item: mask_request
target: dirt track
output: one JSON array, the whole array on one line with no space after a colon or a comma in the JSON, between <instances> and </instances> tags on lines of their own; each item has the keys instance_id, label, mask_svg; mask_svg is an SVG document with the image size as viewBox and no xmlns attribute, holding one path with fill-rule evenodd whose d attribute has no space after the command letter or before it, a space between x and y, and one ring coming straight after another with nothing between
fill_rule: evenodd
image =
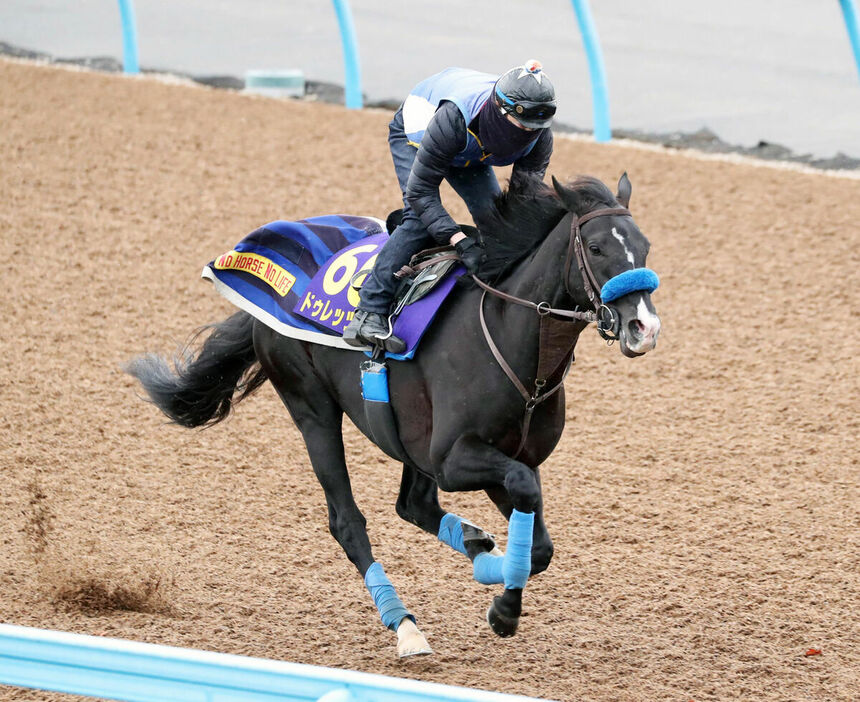
<instances>
[{"instance_id":1,"label":"dirt track","mask_svg":"<svg viewBox=\"0 0 860 702\"><path fill-rule=\"evenodd\" d=\"M550 172L564 178L587 172L612 183L627 169L633 182L632 210L653 244L649 263L662 277L654 300L664 324L658 350L632 362L586 333L567 384L569 428L543 472L547 520L557 551L549 570L529 583L520 635L496 640L481 618L493 592L472 582L467 561L394 515L399 469L349 427L347 441L355 492L368 521L373 547L437 653L427 659L396 662L393 636L381 626L362 582L327 531L323 496L310 471L299 435L269 385L221 426L200 433L166 426L118 367L142 350L172 351L196 326L225 317L233 309L198 278L202 265L263 222L337 212L384 215L399 201L386 147L387 113L346 111L330 105L270 101L204 89L0 61L0 243L4 321L0 335L0 497L5 518L0 529L0 617L1 621L363 670L563 700L855 700L860 698L860 531L857 448L860 257L860 181L559 139ZM503 521L483 495L444 495L444 505L504 535ZM0 688L0 700L66 699L58 695Z\"/></svg>"}]
</instances>

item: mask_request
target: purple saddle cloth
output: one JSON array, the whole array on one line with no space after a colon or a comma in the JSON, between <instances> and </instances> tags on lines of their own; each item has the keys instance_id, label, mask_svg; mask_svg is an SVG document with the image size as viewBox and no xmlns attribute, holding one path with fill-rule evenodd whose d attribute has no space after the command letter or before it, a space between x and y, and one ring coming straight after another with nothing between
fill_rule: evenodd
<instances>
[{"instance_id":1,"label":"purple saddle cloth","mask_svg":"<svg viewBox=\"0 0 860 702\"><path fill-rule=\"evenodd\" d=\"M350 350L363 350L347 345L342 338L342 331L353 317L359 296L353 286L360 284L369 272L388 236L381 221L373 218L344 215L331 215L290 222L279 220L254 231L231 250L210 262L203 270L202 276L214 283L217 291L234 304L285 336ZM413 358L421 339L464 268L457 264L424 296L403 308L394 323L394 333L407 343L406 351L401 354L385 354L389 359L404 360Z\"/></svg>"},{"instance_id":2,"label":"purple saddle cloth","mask_svg":"<svg viewBox=\"0 0 860 702\"><path fill-rule=\"evenodd\" d=\"M428 293L413 303L406 305L395 319L392 332L406 343L406 351L402 354L386 353L386 357L397 360L404 360L412 358L424 333L429 327L440 307L456 283L458 278L465 273L465 268L458 263L446 273L442 281L437 283Z\"/></svg>"}]
</instances>

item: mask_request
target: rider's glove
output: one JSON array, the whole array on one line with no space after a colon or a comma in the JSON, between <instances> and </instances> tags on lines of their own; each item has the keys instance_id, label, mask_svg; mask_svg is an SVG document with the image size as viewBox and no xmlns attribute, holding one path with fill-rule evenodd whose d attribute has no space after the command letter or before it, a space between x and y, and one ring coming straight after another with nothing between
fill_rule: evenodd
<instances>
[{"instance_id":1,"label":"rider's glove","mask_svg":"<svg viewBox=\"0 0 860 702\"><path fill-rule=\"evenodd\" d=\"M477 275L479 269L486 258L482 247L476 239L467 236L457 242L454 246L456 251L469 273L473 275Z\"/></svg>"}]
</instances>

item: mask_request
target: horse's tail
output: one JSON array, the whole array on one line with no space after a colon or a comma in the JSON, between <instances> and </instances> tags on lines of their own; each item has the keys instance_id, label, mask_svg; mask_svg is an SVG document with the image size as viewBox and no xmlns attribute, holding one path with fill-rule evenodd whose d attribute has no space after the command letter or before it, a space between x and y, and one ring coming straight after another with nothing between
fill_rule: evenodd
<instances>
[{"instance_id":1,"label":"horse's tail","mask_svg":"<svg viewBox=\"0 0 860 702\"><path fill-rule=\"evenodd\" d=\"M154 404L174 423L187 427L211 426L226 418L234 405L255 391L268 378L259 363L253 344L252 334L254 318L241 310L222 322L200 329L173 360L173 370L164 358L156 354L149 354L136 358L126 365L124 370L139 380ZM212 330L198 352L193 352L190 348L196 338L208 329Z\"/></svg>"}]
</instances>

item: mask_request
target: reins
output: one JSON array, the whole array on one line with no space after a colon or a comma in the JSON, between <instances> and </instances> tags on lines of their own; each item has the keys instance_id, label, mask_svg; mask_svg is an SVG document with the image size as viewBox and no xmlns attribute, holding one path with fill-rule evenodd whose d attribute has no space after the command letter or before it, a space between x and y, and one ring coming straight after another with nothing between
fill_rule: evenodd
<instances>
[{"instance_id":1,"label":"reins","mask_svg":"<svg viewBox=\"0 0 860 702\"><path fill-rule=\"evenodd\" d=\"M508 302L531 308L538 312L539 316L552 315L568 318L572 320L584 321L588 323L597 321L597 316L595 312L587 311L559 309L551 307L548 302L543 301L538 303L511 295L495 288L482 281L472 274L472 280L485 291Z\"/></svg>"},{"instance_id":2,"label":"reins","mask_svg":"<svg viewBox=\"0 0 860 702\"><path fill-rule=\"evenodd\" d=\"M520 443L512 458L516 459L525 447L533 413L537 406L554 395L562 387L573 360L573 347L580 331L570 323L574 321L597 322L599 334L611 343L616 337L610 334L615 321L613 312L602 303L599 292L600 288L585 255L580 226L596 217L617 215L632 216L628 209L619 207L598 209L572 219L570 237L564 269L564 288L572 298L569 281L573 257L576 257L585 292L595 311L572 310L553 308L547 301L535 302L508 294L491 286L472 275L472 279L483 291L479 306L479 317L485 339L496 361L525 401L525 412ZM505 301L535 310L541 319L538 346L538 365L533 390L531 394L507 362L494 341L485 320L484 303L487 292ZM563 364L564 370L558 382L546 390L548 380ZM608 321L603 315L608 312Z\"/></svg>"}]
</instances>

